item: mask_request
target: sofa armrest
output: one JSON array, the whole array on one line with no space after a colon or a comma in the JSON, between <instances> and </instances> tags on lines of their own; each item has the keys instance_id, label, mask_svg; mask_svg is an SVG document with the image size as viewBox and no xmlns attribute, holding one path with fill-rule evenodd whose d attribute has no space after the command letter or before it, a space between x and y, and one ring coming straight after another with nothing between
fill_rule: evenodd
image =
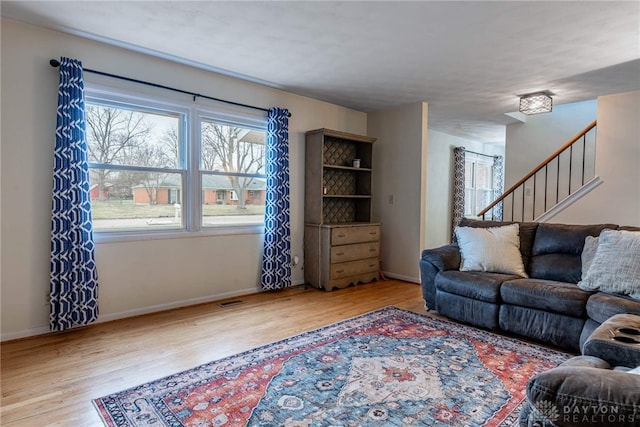
<instances>
[{"instance_id":1,"label":"sofa armrest","mask_svg":"<svg viewBox=\"0 0 640 427\"><path fill-rule=\"evenodd\" d=\"M530 421L536 419L548 419L555 425L562 427L592 425L618 427L629 426L637 426L640 421L640 375L584 366L561 366L533 377L527 384L527 398L533 409L529 414Z\"/></svg>"},{"instance_id":2,"label":"sofa armrest","mask_svg":"<svg viewBox=\"0 0 640 427\"><path fill-rule=\"evenodd\" d=\"M461 260L459 248L457 244L450 244L436 248L423 250L421 259L432 264L440 271L459 269Z\"/></svg>"},{"instance_id":3,"label":"sofa armrest","mask_svg":"<svg viewBox=\"0 0 640 427\"><path fill-rule=\"evenodd\" d=\"M423 296L427 310L436 308L435 300L435 277L441 271L459 269L461 259L457 243L448 245L431 249L427 249L422 252L422 256L419 263Z\"/></svg>"}]
</instances>

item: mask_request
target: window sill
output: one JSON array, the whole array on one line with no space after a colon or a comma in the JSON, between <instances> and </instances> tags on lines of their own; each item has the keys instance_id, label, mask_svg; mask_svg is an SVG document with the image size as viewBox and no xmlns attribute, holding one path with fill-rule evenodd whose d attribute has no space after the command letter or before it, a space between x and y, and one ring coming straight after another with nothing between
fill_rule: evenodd
<instances>
[{"instance_id":1,"label":"window sill","mask_svg":"<svg viewBox=\"0 0 640 427\"><path fill-rule=\"evenodd\" d=\"M264 234L264 225L239 225L237 226L221 226L204 228L197 231L174 230L147 232L138 231L120 232L94 232L94 241L96 244L125 242L134 241L142 241L176 239L185 239L232 235Z\"/></svg>"}]
</instances>

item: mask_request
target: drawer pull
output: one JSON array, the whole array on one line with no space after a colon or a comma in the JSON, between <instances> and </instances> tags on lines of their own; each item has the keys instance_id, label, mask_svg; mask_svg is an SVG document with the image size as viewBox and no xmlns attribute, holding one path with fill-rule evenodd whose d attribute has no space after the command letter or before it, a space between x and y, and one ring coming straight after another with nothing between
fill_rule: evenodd
<instances>
[{"instance_id":1,"label":"drawer pull","mask_svg":"<svg viewBox=\"0 0 640 427\"><path fill-rule=\"evenodd\" d=\"M374 236L378 234L377 232L369 232L369 235Z\"/></svg>"},{"instance_id":2,"label":"drawer pull","mask_svg":"<svg viewBox=\"0 0 640 427\"><path fill-rule=\"evenodd\" d=\"M376 249L375 248L371 248L370 247L369 252L376 252Z\"/></svg>"},{"instance_id":3,"label":"drawer pull","mask_svg":"<svg viewBox=\"0 0 640 427\"><path fill-rule=\"evenodd\" d=\"M343 256L344 254L344 252L340 252L335 254L337 255L335 256Z\"/></svg>"},{"instance_id":4,"label":"drawer pull","mask_svg":"<svg viewBox=\"0 0 640 427\"><path fill-rule=\"evenodd\" d=\"M342 270L336 270L336 273L342 273L345 271L341 269Z\"/></svg>"},{"instance_id":5,"label":"drawer pull","mask_svg":"<svg viewBox=\"0 0 640 427\"><path fill-rule=\"evenodd\" d=\"M369 264L369 268L370 266L371 268L376 266L376 264Z\"/></svg>"},{"instance_id":6,"label":"drawer pull","mask_svg":"<svg viewBox=\"0 0 640 427\"><path fill-rule=\"evenodd\" d=\"M335 237L342 238L346 237L346 235L344 234L339 234Z\"/></svg>"}]
</instances>

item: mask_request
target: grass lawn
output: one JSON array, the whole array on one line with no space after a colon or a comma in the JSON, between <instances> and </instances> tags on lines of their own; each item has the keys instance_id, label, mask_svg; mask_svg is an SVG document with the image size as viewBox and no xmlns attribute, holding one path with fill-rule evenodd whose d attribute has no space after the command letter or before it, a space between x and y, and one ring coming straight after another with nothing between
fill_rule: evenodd
<instances>
[{"instance_id":1,"label":"grass lawn","mask_svg":"<svg viewBox=\"0 0 640 427\"><path fill-rule=\"evenodd\" d=\"M116 201L100 202L94 201L92 204L92 215L93 219L125 219L148 218L175 217L175 209L173 205L151 205L135 204L131 201ZM245 209L239 209L233 205L202 205L203 216L226 216L249 215L259 215L264 214L264 205L247 205Z\"/></svg>"}]
</instances>

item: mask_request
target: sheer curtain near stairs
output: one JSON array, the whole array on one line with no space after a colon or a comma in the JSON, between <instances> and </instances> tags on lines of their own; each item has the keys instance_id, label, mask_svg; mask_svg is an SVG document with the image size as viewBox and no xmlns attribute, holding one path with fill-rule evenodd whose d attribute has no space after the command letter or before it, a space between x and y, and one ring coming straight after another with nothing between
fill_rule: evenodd
<instances>
[{"instance_id":1,"label":"sheer curtain near stairs","mask_svg":"<svg viewBox=\"0 0 640 427\"><path fill-rule=\"evenodd\" d=\"M87 153L83 72L81 61L62 57L59 70L60 77L59 88L53 178L51 254L50 263L50 328L53 332L89 324L98 318L98 285L94 252L93 231L89 187L88 157Z\"/></svg>"},{"instance_id":2,"label":"sheer curtain near stairs","mask_svg":"<svg viewBox=\"0 0 640 427\"><path fill-rule=\"evenodd\" d=\"M476 215L486 220L490 214L500 204L504 205L502 210L504 220L519 221L545 221L602 182L595 174L595 151L597 122L595 120L563 145Z\"/></svg>"}]
</instances>

